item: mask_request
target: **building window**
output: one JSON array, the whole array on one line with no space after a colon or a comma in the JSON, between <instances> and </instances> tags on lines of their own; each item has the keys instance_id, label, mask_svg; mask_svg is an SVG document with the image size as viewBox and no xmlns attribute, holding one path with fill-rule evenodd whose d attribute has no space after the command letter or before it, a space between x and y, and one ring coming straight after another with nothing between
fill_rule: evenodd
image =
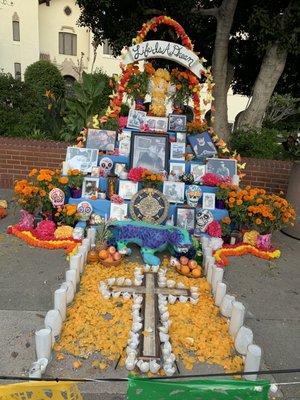
<instances>
[{"instance_id":1,"label":"building window","mask_svg":"<svg viewBox=\"0 0 300 400\"><path fill-rule=\"evenodd\" d=\"M103 42L103 54L109 55L113 55L113 51L111 45L110 47L109 43L107 39Z\"/></svg>"},{"instance_id":2,"label":"building window","mask_svg":"<svg viewBox=\"0 0 300 400\"><path fill-rule=\"evenodd\" d=\"M75 34L60 32L59 35L59 52L60 54L71 55L77 55L77 35Z\"/></svg>"},{"instance_id":3,"label":"building window","mask_svg":"<svg viewBox=\"0 0 300 400\"><path fill-rule=\"evenodd\" d=\"M14 63L15 79L20 80L21 80L21 63Z\"/></svg>"},{"instance_id":4,"label":"building window","mask_svg":"<svg viewBox=\"0 0 300 400\"><path fill-rule=\"evenodd\" d=\"M13 34L13 40L16 41L20 41L20 26L19 21L14 21L12 22Z\"/></svg>"},{"instance_id":5,"label":"building window","mask_svg":"<svg viewBox=\"0 0 300 400\"><path fill-rule=\"evenodd\" d=\"M64 13L68 16L71 15L72 11L70 7L68 6L67 5L64 9Z\"/></svg>"}]
</instances>

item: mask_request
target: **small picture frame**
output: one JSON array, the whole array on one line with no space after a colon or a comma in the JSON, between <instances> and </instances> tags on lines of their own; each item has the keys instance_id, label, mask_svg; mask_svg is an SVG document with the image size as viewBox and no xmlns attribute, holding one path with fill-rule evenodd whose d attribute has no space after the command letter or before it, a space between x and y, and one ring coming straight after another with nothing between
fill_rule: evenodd
<instances>
[{"instance_id":1,"label":"small picture frame","mask_svg":"<svg viewBox=\"0 0 300 400\"><path fill-rule=\"evenodd\" d=\"M147 116L145 119L145 124L147 128L147 131L151 132L155 132L162 133L167 132L168 128L168 118L164 117Z\"/></svg>"},{"instance_id":2,"label":"small picture frame","mask_svg":"<svg viewBox=\"0 0 300 400\"><path fill-rule=\"evenodd\" d=\"M66 159L68 169L78 169L84 174L90 173L93 166L97 166L98 160L98 155L99 151L97 147L93 149L89 148L71 147L71 146L67 148Z\"/></svg>"},{"instance_id":3,"label":"small picture frame","mask_svg":"<svg viewBox=\"0 0 300 400\"><path fill-rule=\"evenodd\" d=\"M186 115L169 114L169 120L168 129L169 131L180 132L185 132L186 130Z\"/></svg>"},{"instance_id":4,"label":"small picture frame","mask_svg":"<svg viewBox=\"0 0 300 400\"><path fill-rule=\"evenodd\" d=\"M98 166L93 166L91 170L91 177L100 177L100 167Z\"/></svg>"},{"instance_id":5,"label":"small picture frame","mask_svg":"<svg viewBox=\"0 0 300 400\"><path fill-rule=\"evenodd\" d=\"M177 178L185 173L186 169L185 170L186 166L185 163L170 162L169 167L169 173L177 177Z\"/></svg>"},{"instance_id":6,"label":"small picture frame","mask_svg":"<svg viewBox=\"0 0 300 400\"><path fill-rule=\"evenodd\" d=\"M82 197L91 199L92 198L96 198L97 200L99 188L99 179L95 177L85 177L83 181L82 192Z\"/></svg>"},{"instance_id":7,"label":"small picture frame","mask_svg":"<svg viewBox=\"0 0 300 400\"><path fill-rule=\"evenodd\" d=\"M186 132L176 132L176 141L179 143L185 143L186 145Z\"/></svg>"},{"instance_id":8,"label":"small picture frame","mask_svg":"<svg viewBox=\"0 0 300 400\"><path fill-rule=\"evenodd\" d=\"M176 210L175 221L175 225L181 228L188 230L190 233L194 232L195 228L196 218L196 209L192 207L177 207Z\"/></svg>"},{"instance_id":9,"label":"small picture frame","mask_svg":"<svg viewBox=\"0 0 300 400\"><path fill-rule=\"evenodd\" d=\"M114 166L114 170L115 176L116 174L119 178L121 172L125 170L126 168L126 163L115 163Z\"/></svg>"},{"instance_id":10,"label":"small picture frame","mask_svg":"<svg viewBox=\"0 0 300 400\"><path fill-rule=\"evenodd\" d=\"M215 208L215 193L203 193L202 200L202 208L205 209L210 210L214 210Z\"/></svg>"},{"instance_id":11,"label":"small picture frame","mask_svg":"<svg viewBox=\"0 0 300 400\"><path fill-rule=\"evenodd\" d=\"M126 203L120 204L112 203L111 201L110 208L110 218L119 221L124 220L127 218L128 210L128 204Z\"/></svg>"},{"instance_id":12,"label":"small picture frame","mask_svg":"<svg viewBox=\"0 0 300 400\"><path fill-rule=\"evenodd\" d=\"M127 127L133 129L139 130L141 125L145 122L146 117L147 113L144 111L137 110L133 109L130 109L129 112L127 123Z\"/></svg>"},{"instance_id":13,"label":"small picture frame","mask_svg":"<svg viewBox=\"0 0 300 400\"><path fill-rule=\"evenodd\" d=\"M86 148L97 148L98 150L105 151L114 151L116 140L116 132L114 131L108 130L88 129L87 137Z\"/></svg>"},{"instance_id":14,"label":"small picture frame","mask_svg":"<svg viewBox=\"0 0 300 400\"><path fill-rule=\"evenodd\" d=\"M212 140L211 135L207 132L201 132L203 133L192 134L188 135L188 142L189 142L196 157L196 158L200 159L204 159L208 157L211 157L217 154L217 150Z\"/></svg>"},{"instance_id":15,"label":"small picture frame","mask_svg":"<svg viewBox=\"0 0 300 400\"><path fill-rule=\"evenodd\" d=\"M224 177L232 177L237 174L237 161L233 159L208 158L210 159L207 159L206 168L206 173L211 173Z\"/></svg>"},{"instance_id":16,"label":"small picture frame","mask_svg":"<svg viewBox=\"0 0 300 400\"><path fill-rule=\"evenodd\" d=\"M120 180L119 183L119 189L118 193L123 199L130 200L133 196L138 190L138 182L134 182L129 180Z\"/></svg>"},{"instance_id":17,"label":"small picture frame","mask_svg":"<svg viewBox=\"0 0 300 400\"><path fill-rule=\"evenodd\" d=\"M179 160L184 161L185 159L185 151L186 151L185 147L185 143L182 143L174 142L170 144L170 159L173 160Z\"/></svg>"},{"instance_id":18,"label":"small picture frame","mask_svg":"<svg viewBox=\"0 0 300 400\"><path fill-rule=\"evenodd\" d=\"M195 183L196 182L201 182L201 178L205 175L206 171L206 165L196 164L191 164L190 169L190 173L193 175Z\"/></svg>"},{"instance_id":19,"label":"small picture frame","mask_svg":"<svg viewBox=\"0 0 300 400\"><path fill-rule=\"evenodd\" d=\"M164 180L163 187L163 193L167 198L170 203L184 203L185 184L183 182L165 181Z\"/></svg>"},{"instance_id":20,"label":"small picture frame","mask_svg":"<svg viewBox=\"0 0 300 400\"><path fill-rule=\"evenodd\" d=\"M131 131L127 131L123 130L118 136L118 143L119 155L124 156L129 156L130 152L131 140Z\"/></svg>"}]
</instances>

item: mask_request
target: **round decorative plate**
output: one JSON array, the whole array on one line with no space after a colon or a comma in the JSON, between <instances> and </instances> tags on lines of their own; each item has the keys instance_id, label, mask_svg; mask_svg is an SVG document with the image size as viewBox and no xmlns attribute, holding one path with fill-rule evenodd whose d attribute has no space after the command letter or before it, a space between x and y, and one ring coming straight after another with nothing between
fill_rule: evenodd
<instances>
[{"instance_id":1,"label":"round decorative plate","mask_svg":"<svg viewBox=\"0 0 300 400\"><path fill-rule=\"evenodd\" d=\"M132 198L130 202L129 208L130 214L132 219L146 222L154 224L161 224L167 219L169 207L169 202L162 192L156 189L150 188L146 188L137 192Z\"/></svg>"}]
</instances>

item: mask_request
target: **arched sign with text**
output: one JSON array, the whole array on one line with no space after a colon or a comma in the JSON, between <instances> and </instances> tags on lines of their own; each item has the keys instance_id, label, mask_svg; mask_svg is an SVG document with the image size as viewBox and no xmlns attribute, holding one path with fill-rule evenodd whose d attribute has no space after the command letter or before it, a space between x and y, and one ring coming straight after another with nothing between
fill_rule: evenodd
<instances>
[{"instance_id":1,"label":"arched sign with text","mask_svg":"<svg viewBox=\"0 0 300 400\"><path fill-rule=\"evenodd\" d=\"M128 64L152 58L163 58L171 60L178 63L182 65L193 72L197 77L201 78L201 71L205 70L198 57L195 53L185 47L181 45L176 43L158 40L153 40L140 43L130 47L129 48L124 60L124 64Z\"/></svg>"}]
</instances>

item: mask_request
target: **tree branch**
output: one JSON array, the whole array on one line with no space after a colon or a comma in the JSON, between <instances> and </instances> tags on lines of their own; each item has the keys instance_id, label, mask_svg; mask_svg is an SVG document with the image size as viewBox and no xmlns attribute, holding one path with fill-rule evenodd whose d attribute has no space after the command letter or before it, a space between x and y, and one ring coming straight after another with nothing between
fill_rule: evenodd
<instances>
[{"instance_id":1,"label":"tree branch","mask_svg":"<svg viewBox=\"0 0 300 400\"><path fill-rule=\"evenodd\" d=\"M143 13L145 15L163 15L165 12L162 10L157 9L153 8L155 9L145 9Z\"/></svg>"},{"instance_id":2,"label":"tree branch","mask_svg":"<svg viewBox=\"0 0 300 400\"><path fill-rule=\"evenodd\" d=\"M196 14L200 14L204 16L212 16L217 17L219 8L216 7L214 7L209 9L199 8L193 8L191 11L191 13Z\"/></svg>"}]
</instances>

